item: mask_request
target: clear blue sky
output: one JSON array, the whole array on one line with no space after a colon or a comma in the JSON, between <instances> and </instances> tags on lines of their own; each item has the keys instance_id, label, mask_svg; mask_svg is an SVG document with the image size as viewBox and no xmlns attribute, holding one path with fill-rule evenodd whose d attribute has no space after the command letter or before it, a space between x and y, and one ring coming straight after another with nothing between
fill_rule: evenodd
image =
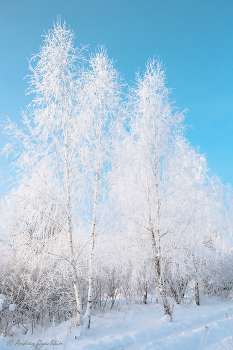
<instances>
[{"instance_id":1,"label":"clear blue sky","mask_svg":"<svg viewBox=\"0 0 233 350\"><path fill-rule=\"evenodd\" d=\"M30 58L32 53L38 53L44 31L52 28L58 14L69 24L76 36L76 45L89 45L89 50L94 51L98 45L105 45L111 58L116 61L116 66L122 73L128 83L134 80L135 71L142 70L148 57L159 56L166 67L167 77L167 86L174 89L171 96L179 110L189 108L185 123L194 127L187 132L187 136L193 145L199 145L202 152L206 154L208 165L212 172L218 174L223 182L233 184L233 0L65 0L0 0L0 117L7 116L18 123L21 119L20 111L30 102L31 96L25 96L27 81L22 79L29 73L27 58ZM9 164L1 160L2 180L9 175ZM3 146L3 138L1 134L0 145Z\"/></svg>"}]
</instances>

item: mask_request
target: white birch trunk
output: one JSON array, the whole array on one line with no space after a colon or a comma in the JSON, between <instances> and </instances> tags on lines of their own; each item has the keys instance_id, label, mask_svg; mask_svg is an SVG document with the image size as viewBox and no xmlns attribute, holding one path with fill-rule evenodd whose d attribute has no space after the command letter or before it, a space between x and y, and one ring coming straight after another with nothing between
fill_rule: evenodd
<instances>
[{"instance_id":1,"label":"white birch trunk","mask_svg":"<svg viewBox=\"0 0 233 350\"><path fill-rule=\"evenodd\" d=\"M81 305L77 273L76 263L74 253L72 225L71 201L71 196L70 173L69 153L68 144L68 126L69 122L68 121L67 98L66 88L65 90L65 99L64 103L65 107L65 122L62 117L63 123L63 129L65 145L65 161L66 183L66 206L67 228L67 233L69 244L69 255L71 267L72 271L73 285L75 296L77 312L77 326L82 326L83 322L82 318ZM63 80L66 80L65 76ZM61 95L60 98L62 100Z\"/></svg>"},{"instance_id":2,"label":"white birch trunk","mask_svg":"<svg viewBox=\"0 0 233 350\"><path fill-rule=\"evenodd\" d=\"M194 234L193 232L194 240L194 246L193 261L195 274L194 277L194 287L195 299L195 303L198 307L200 304L200 296L199 292L198 277L197 279L198 273L196 259L196 230L194 226Z\"/></svg>"},{"instance_id":3,"label":"white birch trunk","mask_svg":"<svg viewBox=\"0 0 233 350\"><path fill-rule=\"evenodd\" d=\"M164 287L163 280L161 274L161 257L160 246L158 242L157 241L157 245L156 245L154 232L150 232L152 233L152 244L154 249L155 254L154 259L155 257L155 267L157 280L160 294L163 303L165 315L169 315L170 317L171 322L172 320L172 311L169 304L167 299L166 294Z\"/></svg>"},{"instance_id":4,"label":"white birch trunk","mask_svg":"<svg viewBox=\"0 0 233 350\"><path fill-rule=\"evenodd\" d=\"M172 311L170 307L169 303L167 299L162 276L161 271L161 254L160 231L160 210L159 187L159 182L157 172L157 167L158 165L157 160L157 156L156 143L157 137L156 126L154 126L155 130L155 136L154 134L155 139L154 150L154 172L156 193L155 193L157 200L157 211L156 232L156 236L155 238L154 229L151 220L151 215L150 218L150 224L152 236L152 241L154 253L156 275L159 289L161 298L163 303L165 315L169 315L170 317L170 321L172 321ZM149 191L149 187L148 185L148 189Z\"/></svg>"},{"instance_id":5,"label":"white birch trunk","mask_svg":"<svg viewBox=\"0 0 233 350\"><path fill-rule=\"evenodd\" d=\"M149 194L150 190L149 189L148 180L147 182L147 189L148 193L147 194L148 198L147 198L149 205L149 222L151 234L152 244L154 254L155 266L156 276L159 288L161 298L163 303L165 315L169 315L170 317L171 322L172 320L172 311L169 304L167 299L163 281L161 274L161 255L160 234L159 220L160 216L160 203L158 197L158 182L156 185L157 207L157 218L156 233L156 238L151 218L151 212ZM157 174L156 177L156 182L157 182Z\"/></svg>"},{"instance_id":6,"label":"white birch trunk","mask_svg":"<svg viewBox=\"0 0 233 350\"><path fill-rule=\"evenodd\" d=\"M200 295L199 291L198 278L197 279L198 274L196 261L195 254L193 254L193 260L195 273L194 280L194 284L195 300L195 304L199 306L200 304Z\"/></svg>"},{"instance_id":7,"label":"white birch trunk","mask_svg":"<svg viewBox=\"0 0 233 350\"><path fill-rule=\"evenodd\" d=\"M69 253L71 268L72 268L73 286L75 294L76 305L77 311L77 326L81 326L82 324L81 304L80 299L78 284L77 272L75 258L74 258L73 237L72 227L71 208L71 196L70 191L71 193L70 184L70 175L69 171L68 152L67 145L65 146L66 152L66 176L67 198L67 214L66 212L67 218L67 233L69 244Z\"/></svg>"},{"instance_id":8,"label":"white birch trunk","mask_svg":"<svg viewBox=\"0 0 233 350\"><path fill-rule=\"evenodd\" d=\"M86 328L90 328L91 320L91 312L93 301L93 294L92 296L93 290L93 256L94 252L95 232L96 218L96 214L98 199L98 195L99 175L99 167L98 165L98 170L96 174L95 191L94 195L93 216L91 228L91 243L90 250L89 271L89 279L88 294L87 307L85 315L86 322L85 326Z\"/></svg>"},{"instance_id":9,"label":"white birch trunk","mask_svg":"<svg viewBox=\"0 0 233 350\"><path fill-rule=\"evenodd\" d=\"M95 189L93 201L93 213L91 229L91 242L90 249L89 270L89 275L88 294L87 307L85 315L85 323L84 327L86 328L90 328L91 322L91 313L93 302L93 257L94 253L95 233L95 229L97 217L96 215L98 202L99 177L100 168L101 160L100 161L101 153L101 148L102 126L102 99L101 97L100 112L100 122L99 131L98 150L99 160L96 173L95 182Z\"/></svg>"}]
</instances>

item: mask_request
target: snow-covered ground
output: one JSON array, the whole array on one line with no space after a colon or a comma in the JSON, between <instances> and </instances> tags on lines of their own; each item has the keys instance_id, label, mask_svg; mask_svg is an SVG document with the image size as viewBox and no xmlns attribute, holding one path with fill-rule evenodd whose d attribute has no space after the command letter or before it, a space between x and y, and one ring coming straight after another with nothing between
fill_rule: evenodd
<instances>
[{"instance_id":1,"label":"snow-covered ground","mask_svg":"<svg viewBox=\"0 0 233 350\"><path fill-rule=\"evenodd\" d=\"M0 338L0 350L28 349L59 350L125 350L208 350L233 349L233 302L227 301L208 300L202 300L202 305L198 307L192 304L179 305L174 307L173 323L163 317L163 308L159 305L135 305L131 308L123 311L113 311L103 315L93 316L91 329L87 331L79 338L77 331L70 332L71 320L62 323L49 328L44 331L38 328L33 335L28 334L24 335L20 329L15 328L12 338ZM47 343L47 345L35 347L32 343L36 344ZM27 345L18 345L26 342ZM50 342L54 339L53 343Z\"/></svg>"}]
</instances>

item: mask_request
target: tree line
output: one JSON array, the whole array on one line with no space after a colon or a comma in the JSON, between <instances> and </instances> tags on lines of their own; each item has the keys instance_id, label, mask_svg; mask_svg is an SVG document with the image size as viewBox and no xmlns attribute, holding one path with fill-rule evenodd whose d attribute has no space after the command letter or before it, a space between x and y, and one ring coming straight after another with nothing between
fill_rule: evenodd
<instances>
[{"instance_id":1,"label":"tree line","mask_svg":"<svg viewBox=\"0 0 233 350\"><path fill-rule=\"evenodd\" d=\"M59 21L44 37L44 42L38 54L33 56L29 63L31 74L27 94L33 94L32 100L23 113L23 128L8 120L2 124L9 141L1 152L6 155L13 153L13 165L18 184L1 200L1 262L0 266L2 302L0 327L5 335L12 331L12 326L17 324L26 332L38 324L45 325L55 317L58 323L73 317L76 321L74 327L90 328L92 311L104 312L112 308L120 309L134 302L147 304L153 302L161 303L168 318L172 321L173 307L189 296L199 306L201 298L208 295L231 298L232 289L232 196L230 187L223 185L217 176L210 176L204 155L185 138L184 113L177 112L170 100L163 64L154 59L148 61L144 72L136 75L135 83L131 86L126 84L103 47L88 57L85 47L74 48L74 33ZM10 310L8 306L14 304L15 308Z\"/></svg>"}]
</instances>

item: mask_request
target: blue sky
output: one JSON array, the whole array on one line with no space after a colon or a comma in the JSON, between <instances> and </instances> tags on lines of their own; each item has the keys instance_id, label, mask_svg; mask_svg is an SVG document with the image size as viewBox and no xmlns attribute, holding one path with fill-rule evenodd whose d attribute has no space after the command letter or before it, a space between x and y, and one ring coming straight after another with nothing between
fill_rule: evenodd
<instances>
[{"instance_id":1,"label":"blue sky","mask_svg":"<svg viewBox=\"0 0 233 350\"><path fill-rule=\"evenodd\" d=\"M223 182L233 184L233 0L65 0L0 0L0 118L8 117L14 121L20 122L22 109L30 102L32 96L24 96L28 81L24 77L29 74L27 58L30 58L32 53L37 53L42 42L43 33L52 27L58 15L69 24L76 36L75 45L89 45L89 52L94 51L98 45L105 45L110 57L116 61L116 66L124 76L127 83L134 81L135 71L143 71L147 59L155 55L161 59L166 67L167 79L167 86L173 89L171 97L181 112L187 107L186 124L194 126L186 132L192 145L199 145L202 152L206 154L208 165L212 172L218 174ZM9 176L9 164L1 159L1 170L2 180ZM0 147L5 142L1 134Z\"/></svg>"}]
</instances>

